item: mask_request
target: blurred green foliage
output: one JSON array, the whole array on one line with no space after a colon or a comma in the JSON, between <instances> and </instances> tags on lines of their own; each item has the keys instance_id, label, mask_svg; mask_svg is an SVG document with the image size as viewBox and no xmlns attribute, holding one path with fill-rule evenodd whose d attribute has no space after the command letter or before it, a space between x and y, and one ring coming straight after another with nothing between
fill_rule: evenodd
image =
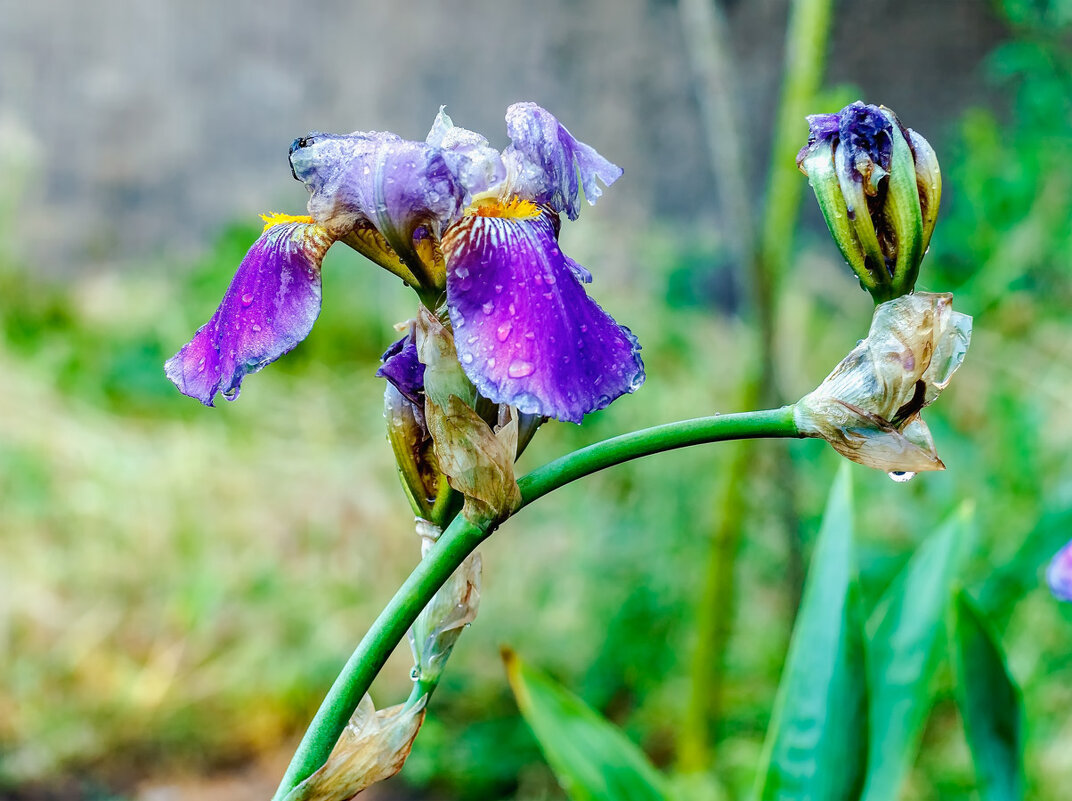
<instances>
[{"instance_id":1,"label":"blurred green foliage","mask_svg":"<svg viewBox=\"0 0 1072 801\"><path fill-rule=\"evenodd\" d=\"M208 411L172 390L161 364L208 317L258 228L245 224L225 230L211 252L195 265L157 264L136 275L85 275L66 284L47 283L11 259L0 268L0 544L0 784L87 774L125 787L152 771L205 771L282 749L305 724L343 659L420 553L382 434L375 362L414 303L394 280L336 247L324 267L324 310L310 339L248 384L239 403ZM975 341L956 382L927 416L948 472L900 485L857 467L857 560L863 600L872 607L934 526L965 498L975 498L981 531L960 575L1005 647L1010 672L1024 690L1027 793L1045 801L1062 799L1072 776L1072 661L1068 660L1072 614L1051 599L1039 579L1045 561L1072 533L1072 317L1072 74L1068 4L1007 1L1013 36L988 61L987 74L1006 108L972 110L934 138L945 173L945 201L919 286L956 293L956 308L976 316ZM662 768L674 763L678 722L684 717L696 599L728 455L714 447L650 458L589 479L528 510L487 544L481 619L463 636L402 777L427 792L462 799L561 797L509 694L496 653L507 641L623 729ZM696 231L660 226L626 234L597 218L563 232L569 252L597 275L594 292L643 342L649 383L580 427L548 425L525 455L524 468L610 434L656 422L733 408L754 343L727 296L722 244ZM748 490L747 523L737 559L738 593L711 774L728 797L743 797L753 785L791 628L785 596L784 543L772 533L770 499L783 489L761 471ZM803 235L781 307L782 389L794 398L811 389L865 332L871 308L818 228ZM938 672L935 704L907 790L908 798L972 798L974 777L948 674ZM810 550L837 460L820 442L794 443L803 535ZM406 694L405 658L389 666L376 690L389 700Z\"/></svg>"}]
</instances>

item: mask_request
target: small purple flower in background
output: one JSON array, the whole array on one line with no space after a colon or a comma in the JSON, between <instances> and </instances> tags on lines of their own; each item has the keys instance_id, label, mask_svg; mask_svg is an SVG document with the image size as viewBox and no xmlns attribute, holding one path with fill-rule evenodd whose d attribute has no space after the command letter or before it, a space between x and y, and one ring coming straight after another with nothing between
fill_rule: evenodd
<instances>
[{"instance_id":1,"label":"small purple flower in background","mask_svg":"<svg viewBox=\"0 0 1072 801\"><path fill-rule=\"evenodd\" d=\"M210 405L217 390L235 395L243 376L279 357L307 335L319 308L319 265L328 244L340 240L409 283L431 310L444 304L453 329L458 358L468 379L489 401L516 407L521 413L575 422L639 387L645 378L637 340L587 295L583 285L592 275L562 252L557 242L562 214L573 221L579 215L581 190L591 205L623 171L578 140L547 111L532 103L517 103L506 110L507 132L512 144L499 153L480 135L455 125L441 109L424 143L404 140L391 133L310 134L293 142L290 157L293 174L308 187L311 219L303 229L268 227L245 259L217 314L168 364L167 373L180 390ZM234 299L254 296L248 314ZM211 372L202 378L201 360Z\"/></svg>"},{"instance_id":2,"label":"small purple flower in background","mask_svg":"<svg viewBox=\"0 0 1072 801\"><path fill-rule=\"evenodd\" d=\"M1072 542L1068 542L1052 559L1047 569L1046 578L1052 593L1060 600L1072 603Z\"/></svg>"}]
</instances>

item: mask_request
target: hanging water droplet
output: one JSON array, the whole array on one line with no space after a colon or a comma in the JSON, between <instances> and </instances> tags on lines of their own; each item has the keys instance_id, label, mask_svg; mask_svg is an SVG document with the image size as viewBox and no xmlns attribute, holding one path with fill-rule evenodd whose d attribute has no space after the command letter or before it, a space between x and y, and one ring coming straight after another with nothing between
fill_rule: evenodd
<instances>
[{"instance_id":1,"label":"hanging water droplet","mask_svg":"<svg viewBox=\"0 0 1072 801\"><path fill-rule=\"evenodd\" d=\"M515 379L525 377L531 375L534 371L535 367L532 363L521 359L516 359L508 366L508 376Z\"/></svg>"},{"instance_id":2,"label":"hanging water droplet","mask_svg":"<svg viewBox=\"0 0 1072 801\"><path fill-rule=\"evenodd\" d=\"M888 473L889 478L898 483L905 483L912 480L916 476L916 472L906 471L893 471Z\"/></svg>"}]
</instances>

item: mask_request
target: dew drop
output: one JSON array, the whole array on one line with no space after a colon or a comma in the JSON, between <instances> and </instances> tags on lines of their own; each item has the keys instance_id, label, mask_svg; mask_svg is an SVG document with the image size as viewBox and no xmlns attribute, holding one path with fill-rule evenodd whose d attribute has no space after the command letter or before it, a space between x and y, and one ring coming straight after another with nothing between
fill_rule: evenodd
<instances>
[{"instance_id":1,"label":"dew drop","mask_svg":"<svg viewBox=\"0 0 1072 801\"><path fill-rule=\"evenodd\" d=\"M494 303L491 301L486 301L482 306L482 310L485 315L490 315L494 310Z\"/></svg>"},{"instance_id":2,"label":"dew drop","mask_svg":"<svg viewBox=\"0 0 1072 801\"><path fill-rule=\"evenodd\" d=\"M888 473L889 478L898 483L905 483L912 480L916 476L916 472L906 471L893 471Z\"/></svg>"},{"instance_id":3,"label":"dew drop","mask_svg":"<svg viewBox=\"0 0 1072 801\"><path fill-rule=\"evenodd\" d=\"M509 337L512 330L512 323L508 320L498 327L497 332L497 338L499 342L505 342Z\"/></svg>"},{"instance_id":4,"label":"dew drop","mask_svg":"<svg viewBox=\"0 0 1072 801\"><path fill-rule=\"evenodd\" d=\"M458 267L455 271L455 275L460 279L464 279L468 277L470 273L468 269L464 267Z\"/></svg>"},{"instance_id":5,"label":"dew drop","mask_svg":"<svg viewBox=\"0 0 1072 801\"><path fill-rule=\"evenodd\" d=\"M531 375L534 371L534 365L530 362L520 359L516 359L508 366L508 376L515 379L525 377Z\"/></svg>"},{"instance_id":6,"label":"dew drop","mask_svg":"<svg viewBox=\"0 0 1072 801\"><path fill-rule=\"evenodd\" d=\"M253 332L258 332L262 330L262 327L258 324L252 324L251 328Z\"/></svg>"},{"instance_id":7,"label":"dew drop","mask_svg":"<svg viewBox=\"0 0 1072 801\"><path fill-rule=\"evenodd\" d=\"M410 676L411 680L415 682L420 680L421 676L421 671L419 666L415 666L411 669Z\"/></svg>"},{"instance_id":8,"label":"dew drop","mask_svg":"<svg viewBox=\"0 0 1072 801\"><path fill-rule=\"evenodd\" d=\"M544 281L549 285L553 285L556 281L555 277L551 274L548 274L544 277Z\"/></svg>"},{"instance_id":9,"label":"dew drop","mask_svg":"<svg viewBox=\"0 0 1072 801\"><path fill-rule=\"evenodd\" d=\"M500 284L496 284L494 287L494 291L495 291L497 295L502 293L504 287Z\"/></svg>"},{"instance_id":10,"label":"dew drop","mask_svg":"<svg viewBox=\"0 0 1072 801\"><path fill-rule=\"evenodd\" d=\"M474 360L474 356L470 353L464 353L461 358L462 362L465 364L471 364Z\"/></svg>"},{"instance_id":11,"label":"dew drop","mask_svg":"<svg viewBox=\"0 0 1072 801\"><path fill-rule=\"evenodd\" d=\"M514 304L515 303L510 303L508 307L509 314L512 315L516 315L516 308Z\"/></svg>"},{"instance_id":12,"label":"dew drop","mask_svg":"<svg viewBox=\"0 0 1072 801\"><path fill-rule=\"evenodd\" d=\"M242 304L248 306L253 302L254 296L252 293L245 293L241 298Z\"/></svg>"},{"instance_id":13,"label":"dew drop","mask_svg":"<svg viewBox=\"0 0 1072 801\"><path fill-rule=\"evenodd\" d=\"M206 363L205 357L202 357L198 363L197 369L199 373L204 371Z\"/></svg>"}]
</instances>

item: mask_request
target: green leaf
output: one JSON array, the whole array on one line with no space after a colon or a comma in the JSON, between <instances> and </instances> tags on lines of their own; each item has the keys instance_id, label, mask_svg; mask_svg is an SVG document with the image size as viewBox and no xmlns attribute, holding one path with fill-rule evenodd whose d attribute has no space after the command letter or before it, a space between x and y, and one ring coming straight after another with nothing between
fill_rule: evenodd
<instances>
[{"instance_id":1,"label":"green leaf","mask_svg":"<svg viewBox=\"0 0 1072 801\"><path fill-rule=\"evenodd\" d=\"M969 534L970 511L965 503L942 527L939 531L919 548L880 602L869 626L873 633L869 641L868 668L871 694L869 760L868 777L862 797L863 801L892 801L898 797L903 780L914 759L933 700L932 683L940 661L946 615L951 599L954 580L964 549L962 542Z\"/></svg>"},{"instance_id":2,"label":"green leaf","mask_svg":"<svg viewBox=\"0 0 1072 801\"><path fill-rule=\"evenodd\" d=\"M965 592L960 591L954 609L952 632L954 669L956 678L955 692L978 777L980 794L984 801L1013 801L1023 798L1022 747L1021 731L1023 715L1020 693L1008 672L1001 648L974 602Z\"/></svg>"},{"instance_id":3,"label":"green leaf","mask_svg":"<svg viewBox=\"0 0 1072 801\"><path fill-rule=\"evenodd\" d=\"M600 716L577 697L540 672L523 664L514 653L504 649L503 656L511 685L521 711L532 730L547 760L562 786L573 801L666 801L670 798L664 778L651 764L641 750L624 736L622 732Z\"/></svg>"},{"instance_id":4,"label":"green leaf","mask_svg":"<svg viewBox=\"0 0 1072 801\"><path fill-rule=\"evenodd\" d=\"M867 706L862 616L853 574L853 521L850 465L844 463L831 489L767 735L763 765L755 796L760 799L846 801L858 799L866 770L867 752Z\"/></svg>"}]
</instances>

